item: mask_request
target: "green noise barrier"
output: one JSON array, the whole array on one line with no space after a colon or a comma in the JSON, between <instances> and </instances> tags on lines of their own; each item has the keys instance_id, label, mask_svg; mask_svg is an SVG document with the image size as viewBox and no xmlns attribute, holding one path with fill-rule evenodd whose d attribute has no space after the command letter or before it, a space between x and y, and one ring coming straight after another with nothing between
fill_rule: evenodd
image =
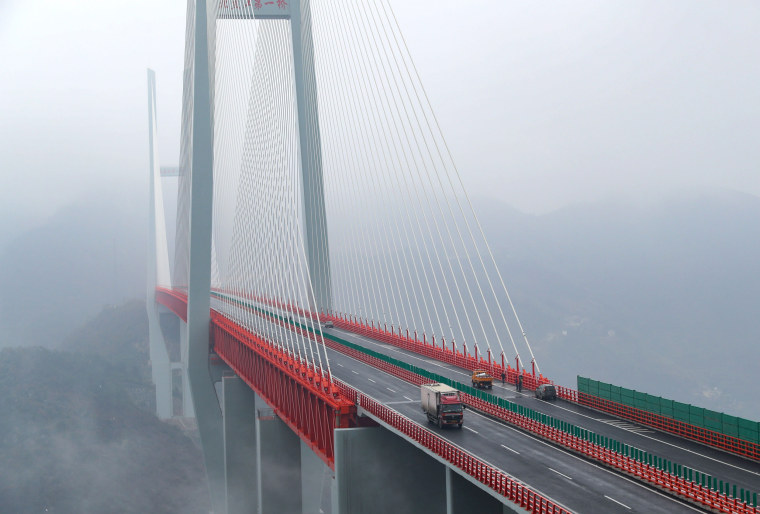
<instances>
[{"instance_id":1,"label":"green noise barrier","mask_svg":"<svg viewBox=\"0 0 760 514\"><path fill-rule=\"evenodd\" d=\"M760 422L753 421L652 395L583 377L577 376L577 389L579 393L584 393L689 424L750 442L760 444Z\"/></svg>"}]
</instances>

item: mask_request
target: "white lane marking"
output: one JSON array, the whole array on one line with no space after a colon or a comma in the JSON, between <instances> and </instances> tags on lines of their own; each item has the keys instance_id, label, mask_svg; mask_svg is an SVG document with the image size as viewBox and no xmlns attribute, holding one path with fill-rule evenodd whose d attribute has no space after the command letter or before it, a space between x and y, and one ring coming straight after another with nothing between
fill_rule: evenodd
<instances>
[{"instance_id":1,"label":"white lane marking","mask_svg":"<svg viewBox=\"0 0 760 514\"><path fill-rule=\"evenodd\" d=\"M508 450L514 453L519 455L520 453L517 451L513 449L502 444L501 446L507 450Z\"/></svg>"},{"instance_id":2,"label":"white lane marking","mask_svg":"<svg viewBox=\"0 0 760 514\"><path fill-rule=\"evenodd\" d=\"M581 462L626 481L636 486L658 495L670 501L675 502L696 512L704 512L701 510L688 504L681 502L675 498L650 488L646 485L633 479L620 475L613 471L602 466L586 460L584 458L552 445L547 442L540 439L533 435L528 434L508 425L495 420L475 411L470 411L471 414L479 416L489 422L500 425L502 427L524 436L555 450L565 454ZM532 486L529 487L540 492Z\"/></svg>"},{"instance_id":3,"label":"white lane marking","mask_svg":"<svg viewBox=\"0 0 760 514\"><path fill-rule=\"evenodd\" d=\"M628 431L636 433L654 433L654 431L625 421L620 420L616 420L598 419L597 421Z\"/></svg>"},{"instance_id":4,"label":"white lane marking","mask_svg":"<svg viewBox=\"0 0 760 514\"><path fill-rule=\"evenodd\" d=\"M389 387L386 387L386 389L393 393L394 393L398 392L394 390Z\"/></svg>"},{"instance_id":5,"label":"white lane marking","mask_svg":"<svg viewBox=\"0 0 760 514\"><path fill-rule=\"evenodd\" d=\"M641 437L655 441L677 449L712 461L750 474L760 476L760 472L756 472L718 459L678 445L653 436L650 436L640 432L634 432ZM546 403L547 406L554 407L582 417L597 421L603 421L603 419L598 419L586 414L579 412L560 406L556 403ZM611 426L616 426L614 425L608 424Z\"/></svg>"},{"instance_id":6,"label":"white lane marking","mask_svg":"<svg viewBox=\"0 0 760 514\"><path fill-rule=\"evenodd\" d=\"M344 367L343 364L338 363L338 366Z\"/></svg>"},{"instance_id":7,"label":"white lane marking","mask_svg":"<svg viewBox=\"0 0 760 514\"><path fill-rule=\"evenodd\" d=\"M560 472L552 468L547 468L551 471L561 476L570 480L573 478Z\"/></svg>"},{"instance_id":8,"label":"white lane marking","mask_svg":"<svg viewBox=\"0 0 760 514\"><path fill-rule=\"evenodd\" d=\"M617 500L606 495L604 495L604 497L624 507L629 510L631 510L631 508Z\"/></svg>"},{"instance_id":9,"label":"white lane marking","mask_svg":"<svg viewBox=\"0 0 760 514\"><path fill-rule=\"evenodd\" d=\"M409 403L416 403L416 401L414 400L410 400L408 401L396 401L384 402L385 405L408 404Z\"/></svg>"},{"instance_id":10,"label":"white lane marking","mask_svg":"<svg viewBox=\"0 0 760 514\"><path fill-rule=\"evenodd\" d=\"M351 372L358 375L359 373L357 371L351 370Z\"/></svg>"},{"instance_id":11,"label":"white lane marking","mask_svg":"<svg viewBox=\"0 0 760 514\"><path fill-rule=\"evenodd\" d=\"M368 380L374 383L376 383L376 381L371 378L368 378Z\"/></svg>"},{"instance_id":12,"label":"white lane marking","mask_svg":"<svg viewBox=\"0 0 760 514\"><path fill-rule=\"evenodd\" d=\"M478 434L478 432L466 426L464 426L462 427L476 434Z\"/></svg>"},{"instance_id":13,"label":"white lane marking","mask_svg":"<svg viewBox=\"0 0 760 514\"><path fill-rule=\"evenodd\" d=\"M410 401L414 401L413 399L406 396L403 397Z\"/></svg>"}]
</instances>

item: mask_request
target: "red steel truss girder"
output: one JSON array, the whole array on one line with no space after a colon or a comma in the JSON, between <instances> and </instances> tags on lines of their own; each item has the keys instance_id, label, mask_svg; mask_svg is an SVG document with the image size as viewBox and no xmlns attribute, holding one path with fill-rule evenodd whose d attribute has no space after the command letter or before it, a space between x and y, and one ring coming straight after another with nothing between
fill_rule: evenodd
<instances>
[{"instance_id":1,"label":"red steel truss girder","mask_svg":"<svg viewBox=\"0 0 760 514\"><path fill-rule=\"evenodd\" d=\"M324 391L313 371L296 357L291 356L217 312L212 311L212 330L215 351L239 376L271 406L282 420L308 444L330 467L334 468L334 429L358 426L356 418L356 407L352 402L342 397L337 390L331 395Z\"/></svg>"},{"instance_id":2,"label":"red steel truss girder","mask_svg":"<svg viewBox=\"0 0 760 514\"><path fill-rule=\"evenodd\" d=\"M359 426L356 415L356 407L353 402L344 398L321 374L299 358L288 354L219 313L211 310L211 336L213 349L243 380L267 402L284 422L330 467L334 469L334 429ZM187 298L185 292L156 287L156 300L185 321L187 320Z\"/></svg>"},{"instance_id":3,"label":"red steel truss girder","mask_svg":"<svg viewBox=\"0 0 760 514\"><path fill-rule=\"evenodd\" d=\"M156 287L156 302L161 304L168 308L184 321L187 322L187 297L185 292L177 291L171 289L160 287Z\"/></svg>"}]
</instances>

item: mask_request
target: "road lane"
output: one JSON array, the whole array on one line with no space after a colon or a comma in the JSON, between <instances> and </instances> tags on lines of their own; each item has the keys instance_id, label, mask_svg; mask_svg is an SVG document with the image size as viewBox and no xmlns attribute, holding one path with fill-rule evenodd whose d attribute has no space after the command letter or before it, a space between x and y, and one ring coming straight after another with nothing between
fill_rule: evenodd
<instances>
[{"instance_id":1,"label":"road lane","mask_svg":"<svg viewBox=\"0 0 760 514\"><path fill-rule=\"evenodd\" d=\"M465 411L465 424L462 430L447 427L441 428L428 423L419 403L419 388L402 380L328 348L328 355L332 364L343 364L333 368L335 376L397 411L527 485L531 488L575 512L592 512L693 513L699 510L602 467L589 462L515 429L507 426L471 410ZM626 508L609 501L605 495L615 498L631 508ZM347 368L358 373L346 372ZM559 471L563 476L549 469Z\"/></svg>"}]
</instances>

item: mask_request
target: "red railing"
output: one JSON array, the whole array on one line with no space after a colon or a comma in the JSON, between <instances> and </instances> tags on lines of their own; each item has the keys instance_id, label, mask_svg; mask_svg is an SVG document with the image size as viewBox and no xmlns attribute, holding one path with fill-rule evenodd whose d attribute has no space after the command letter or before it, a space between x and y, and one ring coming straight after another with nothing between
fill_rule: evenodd
<instances>
[{"instance_id":1,"label":"red railing","mask_svg":"<svg viewBox=\"0 0 760 514\"><path fill-rule=\"evenodd\" d=\"M585 393L579 392L569 388L559 386L557 389L559 397L581 405L666 432L754 460L760 461L760 445L755 443L704 428L665 416L657 414Z\"/></svg>"},{"instance_id":2,"label":"red railing","mask_svg":"<svg viewBox=\"0 0 760 514\"><path fill-rule=\"evenodd\" d=\"M323 315L319 319L332 320L336 327L386 343L434 359L472 371L479 369L485 369L497 380L501 379L502 372L505 376L505 381L515 385L519 376L522 376L524 389L534 390L539 385L545 383L552 383L552 381L540 374L536 375L524 368L519 371L507 362L501 353L498 359L487 351L484 357L481 353L476 356L464 347L458 349L452 342L450 346L438 346L433 338L428 340L426 335L420 336L413 332L396 333L394 328L390 331L373 325L368 325L361 321L351 320L352 316L340 315Z\"/></svg>"}]
</instances>

